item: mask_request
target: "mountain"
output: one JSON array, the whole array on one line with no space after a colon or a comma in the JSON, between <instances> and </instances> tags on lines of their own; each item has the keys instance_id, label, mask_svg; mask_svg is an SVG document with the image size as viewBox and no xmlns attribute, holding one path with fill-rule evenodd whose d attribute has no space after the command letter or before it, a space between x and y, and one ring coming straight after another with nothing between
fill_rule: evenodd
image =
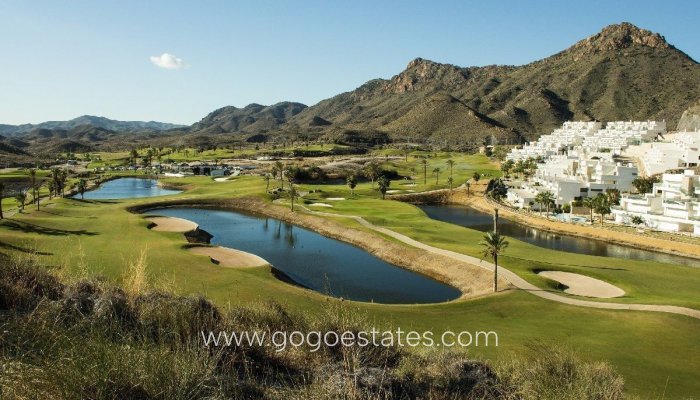
<instances>
[{"instance_id":1,"label":"mountain","mask_svg":"<svg viewBox=\"0 0 700 400\"><path fill-rule=\"evenodd\" d=\"M700 130L700 100L683 112L678 124L677 131L691 131Z\"/></svg>"},{"instance_id":2,"label":"mountain","mask_svg":"<svg viewBox=\"0 0 700 400\"><path fill-rule=\"evenodd\" d=\"M412 136L432 139L437 142L451 138L485 139L492 136L507 139L521 135L529 138L549 132L566 120L596 120L665 119L672 127L678 122L683 111L696 100L700 89L700 67L696 61L671 45L660 35L626 23L606 27L600 32L553 56L522 66L459 67L418 58L410 62L405 70L390 79L377 79L369 81L355 90L337 95L305 109L290 120L290 124L305 127L314 126L313 121L321 119L336 128L381 130L394 137Z\"/></svg>"},{"instance_id":3,"label":"mountain","mask_svg":"<svg viewBox=\"0 0 700 400\"><path fill-rule=\"evenodd\" d=\"M182 125L173 124L153 121L122 121L114 120L103 117L85 115L66 121L49 121L36 124L8 125L0 124L0 134L7 135L16 135L26 133L36 129L48 129L69 130L81 126L91 126L116 132L162 131L185 127Z\"/></svg>"},{"instance_id":4,"label":"mountain","mask_svg":"<svg viewBox=\"0 0 700 400\"><path fill-rule=\"evenodd\" d=\"M192 125L191 130L212 133L244 132L249 133L263 133L277 129L286 124L290 118L298 114L308 107L304 104L292 102L282 102L268 106L253 103L248 105L243 108L237 108L233 106L229 106L218 109L209 114L198 122Z\"/></svg>"}]
</instances>

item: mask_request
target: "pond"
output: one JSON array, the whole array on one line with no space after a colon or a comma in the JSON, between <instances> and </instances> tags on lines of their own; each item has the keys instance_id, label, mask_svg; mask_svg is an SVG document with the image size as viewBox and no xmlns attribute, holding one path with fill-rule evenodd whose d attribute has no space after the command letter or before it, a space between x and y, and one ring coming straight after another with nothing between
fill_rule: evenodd
<instances>
[{"instance_id":1,"label":"pond","mask_svg":"<svg viewBox=\"0 0 700 400\"><path fill-rule=\"evenodd\" d=\"M159 186L157 179L127 178L119 178L102 183L98 188L84 193L84 199L116 199L139 198L160 196L177 194L183 192L179 190L167 189ZM79 194L75 196L75 198L80 198Z\"/></svg>"},{"instance_id":2,"label":"pond","mask_svg":"<svg viewBox=\"0 0 700 400\"><path fill-rule=\"evenodd\" d=\"M529 227L522 224L501 218L499 222L499 232L505 235L540 247L567 252L600 256L630 259L655 261L663 263L679 264L696 267L700 266L700 260L613 244L598 240L558 234ZM493 216L464 206L448 205L421 205L420 207L430 218L463 226L485 232L493 230Z\"/></svg>"},{"instance_id":3,"label":"pond","mask_svg":"<svg viewBox=\"0 0 700 400\"><path fill-rule=\"evenodd\" d=\"M462 294L455 288L414 272L403 269L383 261L361 249L343 242L323 236L312 231L275 219L222 210L190 208L167 208L148 211L149 214L183 218L195 222L204 230L213 235L212 244L237 249L255 254L265 259L295 283L321 293L352 300L393 304L434 303L456 299Z\"/></svg>"}]
</instances>

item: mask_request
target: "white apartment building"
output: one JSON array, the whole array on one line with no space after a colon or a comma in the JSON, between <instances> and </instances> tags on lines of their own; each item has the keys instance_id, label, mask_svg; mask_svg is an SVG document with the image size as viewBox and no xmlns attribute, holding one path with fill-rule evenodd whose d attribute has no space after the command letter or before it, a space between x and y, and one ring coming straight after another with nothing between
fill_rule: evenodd
<instances>
[{"instance_id":1,"label":"white apartment building","mask_svg":"<svg viewBox=\"0 0 700 400\"><path fill-rule=\"evenodd\" d=\"M620 206L613 207L612 211L617 223L631 224L632 217L638 216L644 220L644 225L654 229L672 232L687 232L700 236L700 175L695 174L694 170L686 170L680 174L663 174L662 181L654 185L652 192L642 195L629 195L623 196L620 202Z\"/></svg>"},{"instance_id":2,"label":"white apartment building","mask_svg":"<svg viewBox=\"0 0 700 400\"><path fill-rule=\"evenodd\" d=\"M555 156L538 166L534 176L528 181L523 182L508 190L507 199L514 207L523 208L528 207L539 192L548 191L554 195L556 204L560 205L569 204L573 201L588 197L594 197L609 190L630 191L632 187L632 181L638 177L638 170L634 165L598 159L583 159L572 156ZM534 204L533 208L537 209L538 205Z\"/></svg>"},{"instance_id":3,"label":"white apartment building","mask_svg":"<svg viewBox=\"0 0 700 400\"><path fill-rule=\"evenodd\" d=\"M672 141L651 143L650 148L642 157L642 161L646 175L656 175L672 169L695 167L699 165L700 161L700 132L680 132L673 135Z\"/></svg>"},{"instance_id":4,"label":"white apartment building","mask_svg":"<svg viewBox=\"0 0 700 400\"><path fill-rule=\"evenodd\" d=\"M604 149L616 154L620 154L623 150L632 145L638 145L644 142L654 141L658 136L666 134L666 125L665 121L614 121L607 123L604 129L598 130L595 134L588 136L583 140L582 147L590 151L599 151Z\"/></svg>"},{"instance_id":5,"label":"white apartment building","mask_svg":"<svg viewBox=\"0 0 700 400\"><path fill-rule=\"evenodd\" d=\"M555 130L550 134L540 136L537 141L531 142L527 144L521 149L514 149L505 157L509 160L515 161L538 157L547 158L561 153L561 152L573 149L581 144L585 137L592 135L602 127L601 122L567 121L559 128Z\"/></svg>"}]
</instances>

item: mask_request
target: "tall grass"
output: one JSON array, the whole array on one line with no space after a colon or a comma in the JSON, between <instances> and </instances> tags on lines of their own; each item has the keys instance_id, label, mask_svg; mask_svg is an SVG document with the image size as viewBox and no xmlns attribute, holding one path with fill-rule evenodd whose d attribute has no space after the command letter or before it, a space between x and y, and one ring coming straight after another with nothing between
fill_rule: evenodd
<instances>
[{"instance_id":1,"label":"tall grass","mask_svg":"<svg viewBox=\"0 0 700 400\"><path fill-rule=\"evenodd\" d=\"M279 352L272 348L244 344L228 347L204 348L199 331L290 331L351 332L368 331L371 323L339 302L329 302L328 307L313 315L293 314L277 303L269 302L221 310L202 297L182 297L165 292L148 290L146 283L146 255L145 251L129 266L123 289L95 277L66 284L60 282L31 259L9 261L0 271L0 399L250 399L254 398L289 399L585 399L613 400L622 398L623 381L606 363L586 363L563 349L549 348L534 352L531 357L496 366L473 359L458 351L428 351L419 353L393 346L322 347L316 352L308 345Z\"/></svg>"}]
</instances>

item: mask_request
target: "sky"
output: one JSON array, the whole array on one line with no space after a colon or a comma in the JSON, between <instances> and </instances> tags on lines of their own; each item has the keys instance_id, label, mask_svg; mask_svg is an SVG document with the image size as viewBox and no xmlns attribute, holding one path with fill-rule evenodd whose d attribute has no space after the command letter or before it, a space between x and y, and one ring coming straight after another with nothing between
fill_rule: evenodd
<instances>
[{"instance_id":1,"label":"sky","mask_svg":"<svg viewBox=\"0 0 700 400\"><path fill-rule=\"evenodd\" d=\"M497 64L522 65L553 54L613 23L626 21L664 35L668 41L698 61L700 54L699 2L695 1L529 1L394 1L390 0L316 1L106 1L46 1L0 0L0 124L36 123L49 120L65 120L86 114L122 120L150 120L186 124L194 123L213 110L228 105L242 107L249 103L272 104L281 101L297 101L308 105L356 87L373 78L389 78L403 70L416 56L465 67Z\"/></svg>"}]
</instances>

